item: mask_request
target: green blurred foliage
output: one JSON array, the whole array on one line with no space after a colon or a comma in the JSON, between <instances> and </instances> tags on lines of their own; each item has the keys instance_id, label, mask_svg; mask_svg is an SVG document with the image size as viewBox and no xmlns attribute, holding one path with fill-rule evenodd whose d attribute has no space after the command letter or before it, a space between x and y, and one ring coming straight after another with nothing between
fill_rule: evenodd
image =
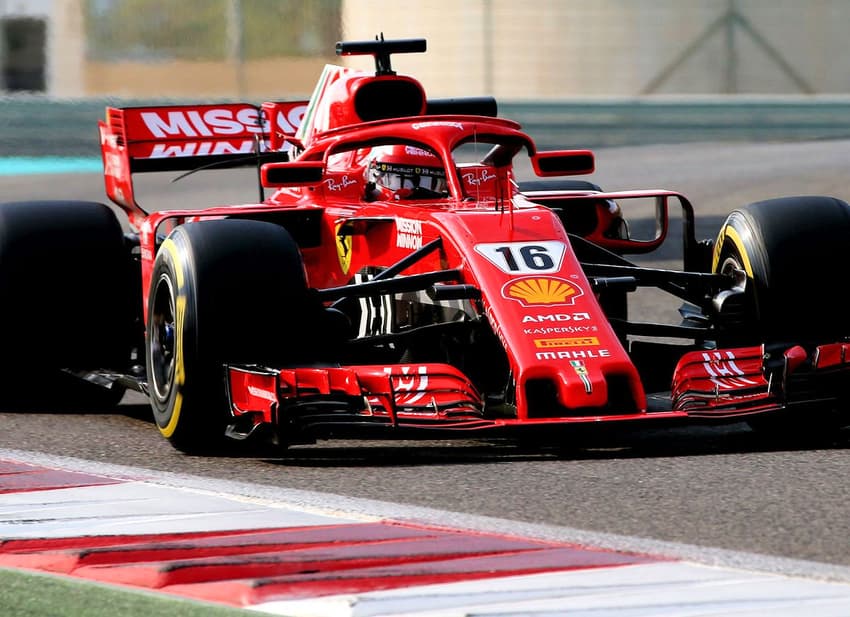
<instances>
[{"instance_id":1,"label":"green blurred foliage","mask_svg":"<svg viewBox=\"0 0 850 617\"><path fill-rule=\"evenodd\" d=\"M245 60L285 56L333 55L334 46L341 36L341 0L180 0L86 0L85 5L87 56L100 61L117 60L167 61L172 59L191 60L222 60L235 53ZM234 27L241 31L241 47L229 36Z\"/></svg>"}]
</instances>

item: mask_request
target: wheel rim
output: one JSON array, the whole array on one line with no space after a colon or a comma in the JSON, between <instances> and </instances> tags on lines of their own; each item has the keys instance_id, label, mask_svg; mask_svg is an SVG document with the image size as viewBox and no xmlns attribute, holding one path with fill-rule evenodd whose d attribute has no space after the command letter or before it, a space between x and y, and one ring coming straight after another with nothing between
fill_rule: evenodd
<instances>
[{"instance_id":1,"label":"wheel rim","mask_svg":"<svg viewBox=\"0 0 850 617\"><path fill-rule=\"evenodd\" d=\"M744 266L738 256L730 253L725 256L720 265L719 273L724 274L731 274L735 270L744 270Z\"/></svg>"},{"instance_id":2,"label":"wheel rim","mask_svg":"<svg viewBox=\"0 0 850 617\"><path fill-rule=\"evenodd\" d=\"M153 394L159 402L164 402L169 398L173 384L175 368L175 315L173 290L170 279L165 276L161 276L156 285L150 320L150 328L149 347L152 388Z\"/></svg>"}]
</instances>

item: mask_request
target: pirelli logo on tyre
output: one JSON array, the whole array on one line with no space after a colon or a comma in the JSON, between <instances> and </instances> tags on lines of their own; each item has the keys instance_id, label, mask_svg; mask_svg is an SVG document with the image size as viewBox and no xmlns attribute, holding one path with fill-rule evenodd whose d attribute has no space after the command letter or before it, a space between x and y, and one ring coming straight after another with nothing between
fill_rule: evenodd
<instances>
[{"instance_id":1,"label":"pirelli logo on tyre","mask_svg":"<svg viewBox=\"0 0 850 617\"><path fill-rule=\"evenodd\" d=\"M511 280L502 287L502 297L520 302L523 306L528 307L546 305L573 305L576 299L584 294L583 290L577 284L558 277L542 276L531 276Z\"/></svg>"},{"instance_id":2,"label":"pirelli logo on tyre","mask_svg":"<svg viewBox=\"0 0 850 617\"><path fill-rule=\"evenodd\" d=\"M544 349L575 347L582 347L599 346L599 341L597 337L570 337L568 338L558 338L534 339L534 343L537 348Z\"/></svg>"}]
</instances>

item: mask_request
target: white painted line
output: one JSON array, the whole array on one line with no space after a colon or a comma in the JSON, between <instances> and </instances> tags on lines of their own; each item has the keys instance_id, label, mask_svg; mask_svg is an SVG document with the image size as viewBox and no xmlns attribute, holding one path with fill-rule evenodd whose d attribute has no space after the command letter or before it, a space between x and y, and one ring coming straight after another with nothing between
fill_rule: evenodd
<instances>
[{"instance_id":1,"label":"white painted line","mask_svg":"<svg viewBox=\"0 0 850 617\"><path fill-rule=\"evenodd\" d=\"M129 482L112 485L23 492L0 495L0 538L70 537L86 535L141 534L300 526L313 526L362 522L362 519L345 519L284 507L274 507L237 498L189 490L176 491L172 488L143 482Z\"/></svg>"},{"instance_id":2,"label":"white painted line","mask_svg":"<svg viewBox=\"0 0 850 617\"><path fill-rule=\"evenodd\" d=\"M692 564L659 563L546 574L402 589L295 601L271 602L253 606L255 610L293 617L376 617L546 616L567 615L571 617L684 617L691 616L756 617L799 617L804 614L822 617L846 617L850 612L850 585L789 579L783 577L726 570Z\"/></svg>"}]
</instances>

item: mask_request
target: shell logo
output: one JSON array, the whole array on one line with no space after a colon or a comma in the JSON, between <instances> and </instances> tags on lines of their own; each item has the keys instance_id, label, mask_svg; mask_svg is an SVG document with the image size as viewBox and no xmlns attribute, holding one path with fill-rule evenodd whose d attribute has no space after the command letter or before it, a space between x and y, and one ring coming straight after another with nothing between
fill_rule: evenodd
<instances>
[{"instance_id":1,"label":"shell logo","mask_svg":"<svg viewBox=\"0 0 850 617\"><path fill-rule=\"evenodd\" d=\"M584 292L578 285L563 279L554 277L537 276L539 277L526 277L512 280L505 284L502 290L503 297L520 302L523 306L550 305L572 305L578 297L582 296Z\"/></svg>"}]
</instances>

